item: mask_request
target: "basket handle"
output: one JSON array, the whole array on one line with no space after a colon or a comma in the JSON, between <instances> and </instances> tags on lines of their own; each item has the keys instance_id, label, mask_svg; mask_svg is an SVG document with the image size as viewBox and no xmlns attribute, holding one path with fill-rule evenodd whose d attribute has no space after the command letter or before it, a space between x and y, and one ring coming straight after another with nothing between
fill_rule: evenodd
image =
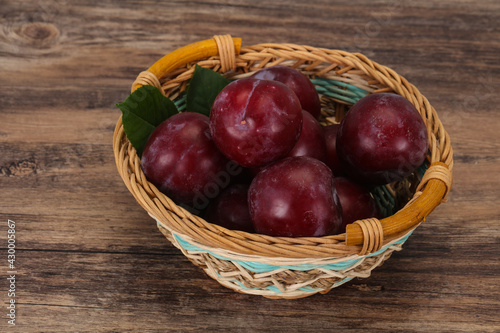
<instances>
[{"instance_id":1,"label":"basket handle","mask_svg":"<svg viewBox=\"0 0 500 333\"><path fill-rule=\"evenodd\" d=\"M235 68L235 55L240 54L241 44L241 38L233 38L229 35L216 35L213 38L193 43L180 48L164 56L156 62L146 71L140 73L132 86L132 92L143 85L148 84L161 88L160 79L168 73L177 68L184 66L189 63L200 59L215 56L220 56L221 68L223 72Z\"/></svg>"},{"instance_id":2,"label":"basket handle","mask_svg":"<svg viewBox=\"0 0 500 333\"><path fill-rule=\"evenodd\" d=\"M445 201L452 185L452 175L448 165L442 162L435 162L430 165L417 189L417 194L423 187L423 191L402 209L395 214L379 221L375 219L370 219L358 221L352 224L347 225L346 230L346 245L364 245L360 254L376 251L382 247L384 240L394 238L415 227L421 222L442 202Z\"/></svg>"}]
</instances>

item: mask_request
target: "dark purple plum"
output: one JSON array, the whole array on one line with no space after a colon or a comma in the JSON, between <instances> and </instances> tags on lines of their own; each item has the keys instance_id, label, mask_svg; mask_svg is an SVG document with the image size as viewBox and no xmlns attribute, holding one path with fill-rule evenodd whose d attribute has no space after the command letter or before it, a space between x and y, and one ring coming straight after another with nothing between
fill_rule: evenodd
<instances>
[{"instance_id":1,"label":"dark purple plum","mask_svg":"<svg viewBox=\"0 0 500 333\"><path fill-rule=\"evenodd\" d=\"M173 116L161 123L152 133L145 146L141 159L141 166L148 180L178 204L182 204L192 207L197 196L202 196L207 187L217 187L219 183L219 176L224 173L230 162L217 148L211 137L209 127L209 117L196 113L185 112ZM222 190L218 188L216 192Z\"/></svg>"},{"instance_id":2,"label":"dark purple plum","mask_svg":"<svg viewBox=\"0 0 500 333\"><path fill-rule=\"evenodd\" d=\"M315 158L303 157L288 157L267 166L259 172L250 185L249 194L249 207L254 227L258 233L274 236L299 237L317 237L337 233L342 223L341 218L341 208L334 188L332 171L323 163Z\"/></svg>"},{"instance_id":3,"label":"dark purple plum","mask_svg":"<svg viewBox=\"0 0 500 333\"><path fill-rule=\"evenodd\" d=\"M343 175L342 168L337 155L337 149L336 144L337 134L340 124L334 124L323 127L325 139L326 147L326 163L330 168L335 176L339 176Z\"/></svg>"},{"instance_id":4,"label":"dark purple plum","mask_svg":"<svg viewBox=\"0 0 500 333\"><path fill-rule=\"evenodd\" d=\"M380 185L400 180L412 173L424 162L428 148L428 139L426 127L421 116L413 105L404 97L390 93L380 93L369 95L359 100L348 112L342 121L337 136L337 153L343 169L352 179L362 183Z\"/></svg>"},{"instance_id":5,"label":"dark purple plum","mask_svg":"<svg viewBox=\"0 0 500 333\"><path fill-rule=\"evenodd\" d=\"M298 70L290 67L277 65L265 68L258 71L251 76L253 78L278 81L286 85L292 89L297 96L303 109L313 115L317 120L321 114L321 106L319 96L313 83L309 79L309 78Z\"/></svg>"},{"instance_id":6,"label":"dark purple plum","mask_svg":"<svg viewBox=\"0 0 500 333\"><path fill-rule=\"evenodd\" d=\"M287 154L287 157L300 156L308 156L319 160L325 163L326 157L326 148L325 137L322 126L319 123L311 114L305 111L302 111L303 117L303 123L300 136L296 144L290 153ZM266 165L249 169L250 173L254 178Z\"/></svg>"},{"instance_id":7,"label":"dark purple plum","mask_svg":"<svg viewBox=\"0 0 500 333\"><path fill-rule=\"evenodd\" d=\"M342 225L340 229L340 233L346 232L346 225L354 222L358 220L375 217L376 218L381 218L381 214L375 201L366 187L351 180L343 177L334 177L334 183L342 209Z\"/></svg>"},{"instance_id":8,"label":"dark purple plum","mask_svg":"<svg viewBox=\"0 0 500 333\"><path fill-rule=\"evenodd\" d=\"M208 207L204 218L209 222L219 225L232 230L239 230L249 232L254 232L253 226L248 207L248 193L249 185L245 184L234 184L225 189L217 198L212 201Z\"/></svg>"},{"instance_id":9,"label":"dark purple plum","mask_svg":"<svg viewBox=\"0 0 500 333\"><path fill-rule=\"evenodd\" d=\"M326 161L326 146L325 137L322 126L320 124L311 114L305 111L302 111L303 119L303 123L300 136L292 151L286 156L308 156L324 162Z\"/></svg>"},{"instance_id":10,"label":"dark purple plum","mask_svg":"<svg viewBox=\"0 0 500 333\"><path fill-rule=\"evenodd\" d=\"M258 167L280 159L290 152L299 138L302 126L302 111L299 100L292 90L280 82L247 78L234 81L227 85L219 94L212 105L210 117L210 128L212 136L216 144L223 154L240 165L246 167Z\"/></svg>"}]
</instances>

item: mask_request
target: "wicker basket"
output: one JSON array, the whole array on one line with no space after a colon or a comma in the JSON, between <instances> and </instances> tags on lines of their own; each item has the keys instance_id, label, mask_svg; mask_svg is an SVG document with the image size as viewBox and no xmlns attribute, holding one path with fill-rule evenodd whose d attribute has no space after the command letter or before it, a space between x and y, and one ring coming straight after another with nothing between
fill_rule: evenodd
<instances>
[{"instance_id":1,"label":"wicker basket","mask_svg":"<svg viewBox=\"0 0 500 333\"><path fill-rule=\"evenodd\" d=\"M179 206L146 180L140 166L140 159L124 133L121 117L116 126L113 145L117 168L127 187L142 207L156 220L159 231L193 263L222 285L240 292L274 298L297 298L326 292L356 277L365 279L395 251L401 250L403 244L413 231L435 207L444 202L451 187L453 159L449 136L443 127L434 109L416 88L392 70L370 60L362 54L290 44L262 44L246 47L241 47L241 39L225 35L188 45L170 53L159 60L146 71L141 73L131 87L133 91L142 85L153 85L182 107L183 94L196 64L216 71L231 79L245 77L262 68L278 64L297 68L313 80L322 99L322 125L339 122L343 115L356 100L369 93L394 92L407 98L419 111L426 125L429 136L429 148L424 174L416 173L403 181L380 188L379 202L390 202L394 211L386 218L357 221L347 226L346 233L334 236L289 238L276 237L231 230L209 223Z\"/></svg>"}]
</instances>

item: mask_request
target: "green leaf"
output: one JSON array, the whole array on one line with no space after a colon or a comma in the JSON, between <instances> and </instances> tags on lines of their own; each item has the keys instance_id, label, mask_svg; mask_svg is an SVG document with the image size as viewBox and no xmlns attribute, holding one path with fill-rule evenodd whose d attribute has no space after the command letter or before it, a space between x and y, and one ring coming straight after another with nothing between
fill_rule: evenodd
<instances>
[{"instance_id":1,"label":"green leaf","mask_svg":"<svg viewBox=\"0 0 500 333\"><path fill-rule=\"evenodd\" d=\"M154 86L145 85L135 91L123 102L116 105L122 112L122 120L124 131L128 139L136 150L139 156L141 156L145 145L150 135L157 126L172 115L179 113L176 106L170 99L166 97Z\"/></svg>"},{"instance_id":2,"label":"green leaf","mask_svg":"<svg viewBox=\"0 0 500 333\"><path fill-rule=\"evenodd\" d=\"M204 68L198 65L195 65L195 70L187 90L186 110L190 112L197 112L209 116L212 105L219 92L231 81L218 73L209 69Z\"/></svg>"}]
</instances>

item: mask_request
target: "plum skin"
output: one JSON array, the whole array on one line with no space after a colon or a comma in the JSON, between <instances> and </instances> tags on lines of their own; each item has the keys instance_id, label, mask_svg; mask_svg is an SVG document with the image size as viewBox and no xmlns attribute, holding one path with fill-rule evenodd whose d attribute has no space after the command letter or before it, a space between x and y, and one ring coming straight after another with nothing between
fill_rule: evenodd
<instances>
[{"instance_id":1,"label":"plum skin","mask_svg":"<svg viewBox=\"0 0 500 333\"><path fill-rule=\"evenodd\" d=\"M326 143L323 128L319 122L309 113L303 110L302 112L303 118L303 123L301 133L297 142L292 150L288 153L286 157L301 156L306 156L314 158L324 162L326 161ZM254 177L267 165L248 169L251 176Z\"/></svg>"},{"instance_id":2,"label":"plum skin","mask_svg":"<svg viewBox=\"0 0 500 333\"><path fill-rule=\"evenodd\" d=\"M232 230L239 230L249 232L254 232L254 230L248 206L248 194L249 184L233 184L227 188L216 198L209 205L205 214L205 219L209 222L219 225Z\"/></svg>"},{"instance_id":3,"label":"plum skin","mask_svg":"<svg viewBox=\"0 0 500 333\"><path fill-rule=\"evenodd\" d=\"M301 104L302 109L310 113L314 118L319 119L321 112L321 105L319 97L314 85L309 79L309 78L297 69L285 66L275 65L259 70L250 77L259 79L279 81L291 88L297 96Z\"/></svg>"},{"instance_id":4,"label":"plum skin","mask_svg":"<svg viewBox=\"0 0 500 333\"><path fill-rule=\"evenodd\" d=\"M337 233L341 225L341 209L333 183L333 175L330 169L322 162L314 158L301 156L302 157L288 157L271 164L260 171L251 183L248 196L250 212L255 230L260 233L272 236L297 237L318 237Z\"/></svg>"},{"instance_id":5,"label":"plum skin","mask_svg":"<svg viewBox=\"0 0 500 333\"><path fill-rule=\"evenodd\" d=\"M217 96L212 106L210 116L210 130L216 144L223 154L240 165L247 167L257 167L267 164L285 156L294 146L300 135L302 124L302 116L300 103L292 90L279 82L247 78L234 81L227 85Z\"/></svg>"},{"instance_id":6,"label":"plum skin","mask_svg":"<svg viewBox=\"0 0 500 333\"><path fill-rule=\"evenodd\" d=\"M330 168L336 177L344 175L339 159L338 158L336 145L338 129L340 128L340 124L334 124L323 127L326 149L326 163Z\"/></svg>"},{"instance_id":7,"label":"plum skin","mask_svg":"<svg viewBox=\"0 0 500 333\"><path fill-rule=\"evenodd\" d=\"M412 173L424 162L428 149L428 139L427 130L422 118L414 106L404 97L390 93L378 93L365 96L353 105L341 122L337 135L337 154L343 170L353 179L361 183L380 185L400 180Z\"/></svg>"},{"instance_id":8,"label":"plum skin","mask_svg":"<svg viewBox=\"0 0 500 333\"><path fill-rule=\"evenodd\" d=\"M380 219L382 216L374 198L371 195L368 188L345 177L334 177L334 184L342 209L342 224L339 232L342 233L346 231L346 225L362 219L371 218L376 218Z\"/></svg>"},{"instance_id":9,"label":"plum skin","mask_svg":"<svg viewBox=\"0 0 500 333\"><path fill-rule=\"evenodd\" d=\"M226 172L230 162L217 148L211 137L209 129L209 117L198 113L184 112L170 117L159 125L151 134L145 146L141 159L141 166L147 179L161 191L178 204L193 207L197 197L202 196L207 187L213 188L218 186L220 175ZM215 189L219 192L223 189Z\"/></svg>"},{"instance_id":10,"label":"plum skin","mask_svg":"<svg viewBox=\"0 0 500 333\"><path fill-rule=\"evenodd\" d=\"M301 133L297 142L292 150L286 156L308 156L324 162L326 161L326 147L325 136L321 124L309 113L305 111L302 111L303 119L303 123Z\"/></svg>"}]
</instances>

